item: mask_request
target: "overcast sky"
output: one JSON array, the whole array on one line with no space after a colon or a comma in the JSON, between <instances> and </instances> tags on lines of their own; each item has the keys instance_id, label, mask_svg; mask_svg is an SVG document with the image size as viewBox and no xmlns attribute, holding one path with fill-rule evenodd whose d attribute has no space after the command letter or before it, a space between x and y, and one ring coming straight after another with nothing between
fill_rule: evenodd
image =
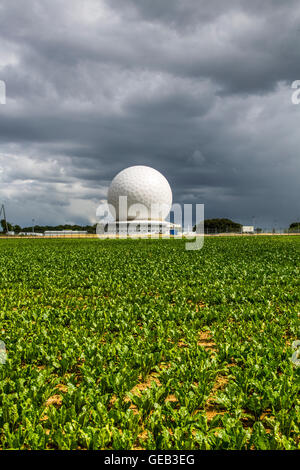
<instances>
[{"instance_id":1,"label":"overcast sky","mask_svg":"<svg viewBox=\"0 0 300 470\"><path fill-rule=\"evenodd\" d=\"M245 224L251 224L254 216L256 226L284 226L300 218L299 192L300 105L292 104L292 81L300 79L299 41L300 31L300 5L298 0L106 0L2 0L0 6L0 79L5 81L7 89L6 105L0 103L0 202L5 202L9 221L30 226L33 217L36 224L81 223L96 222L95 213L100 201L106 198L109 182L116 173L126 167L137 164L153 166L166 176L173 189L174 203L205 203L205 217L228 217Z\"/></svg>"}]
</instances>

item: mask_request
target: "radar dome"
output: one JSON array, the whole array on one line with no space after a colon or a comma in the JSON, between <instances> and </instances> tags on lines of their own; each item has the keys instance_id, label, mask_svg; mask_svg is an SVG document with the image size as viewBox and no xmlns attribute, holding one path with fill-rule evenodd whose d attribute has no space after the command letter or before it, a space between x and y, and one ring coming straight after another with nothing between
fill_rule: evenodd
<instances>
[{"instance_id":1,"label":"radar dome","mask_svg":"<svg viewBox=\"0 0 300 470\"><path fill-rule=\"evenodd\" d=\"M172 205L172 192L169 184L166 178L158 171L150 167L137 165L127 168L116 175L112 181L108 191L108 204L115 209L115 214L111 214L118 220L164 220L169 213ZM123 203L126 198L127 208L125 211Z\"/></svg>"}]
</instances>

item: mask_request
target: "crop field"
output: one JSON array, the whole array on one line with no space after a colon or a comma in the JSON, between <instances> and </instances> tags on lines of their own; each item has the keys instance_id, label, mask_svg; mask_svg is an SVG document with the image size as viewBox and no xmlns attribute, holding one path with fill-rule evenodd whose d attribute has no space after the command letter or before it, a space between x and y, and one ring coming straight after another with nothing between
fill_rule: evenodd
<instances>
[{"instance_id":1,"label":"crop field","mask_svg":"<svg viewBox=\"0 0 300 470\"><path fill-rule=\"evenodd\" d=\"M299 449L299 370L292 361L292 343L299 338L300 286L300 237L222 237L206 239L201 251L185 251L185 241L178 240L0 240L0 340L6 344L7 360L0 367L0 449Z\"/></svg>"}]
</instances>

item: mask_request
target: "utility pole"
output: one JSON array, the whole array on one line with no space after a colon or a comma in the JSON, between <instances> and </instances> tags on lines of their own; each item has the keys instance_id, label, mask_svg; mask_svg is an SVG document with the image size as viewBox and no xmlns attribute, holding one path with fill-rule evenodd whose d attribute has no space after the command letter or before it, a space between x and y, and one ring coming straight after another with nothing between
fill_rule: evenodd
<instances>
[{"instance_id":1,"label":"utility pole","mask_svg":"<svg viewBox=\"0 0 300 470\"><path fill-rule=\"evenodd\" d=\"M34 233L34 225L35 219L32 219L32 233Z\"/></svg>"},{"instance_id":2,"label":"utility pole","mask_svg":"<svg viewBox=\"0 0 300 470\"><path fill-rule=\"evenodd\" d=\"M2 213L3 213L3 217L5 222L5 227L6 233L8 232L8 228L7 223L5 209L4 204L1 205L0 214L0 218Z\"/></svg>"}]
</instances>

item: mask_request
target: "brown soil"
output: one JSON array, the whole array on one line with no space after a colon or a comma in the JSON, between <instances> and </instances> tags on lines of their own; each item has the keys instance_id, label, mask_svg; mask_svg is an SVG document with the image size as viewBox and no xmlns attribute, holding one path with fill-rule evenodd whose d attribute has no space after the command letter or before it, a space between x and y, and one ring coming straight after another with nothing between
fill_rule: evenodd
<instances>
[{"instance_id":1,"label":"brown soil","mask_svg":"<svg viewBox=\"0 0 300 470\"><path fill-rule=\"evenodd\" d=\"M203 347L205 350L216 351L216 345L212 338L211 333L212 332L206 331L199 333L199 340L197 343L197 345Z\"/></svg>"},{"instance_id":2,"label":"brown soil","mask_svg":"<svg viewBox=\"0 0 300 470\"><path fill-rule=\"evenodd\" d=\"M54 395L50 397L49 397L45 404L46 407L53 405L57 407L61 406L62 404L62 396L60 395Z\"/></svg>"}]
</instances>

